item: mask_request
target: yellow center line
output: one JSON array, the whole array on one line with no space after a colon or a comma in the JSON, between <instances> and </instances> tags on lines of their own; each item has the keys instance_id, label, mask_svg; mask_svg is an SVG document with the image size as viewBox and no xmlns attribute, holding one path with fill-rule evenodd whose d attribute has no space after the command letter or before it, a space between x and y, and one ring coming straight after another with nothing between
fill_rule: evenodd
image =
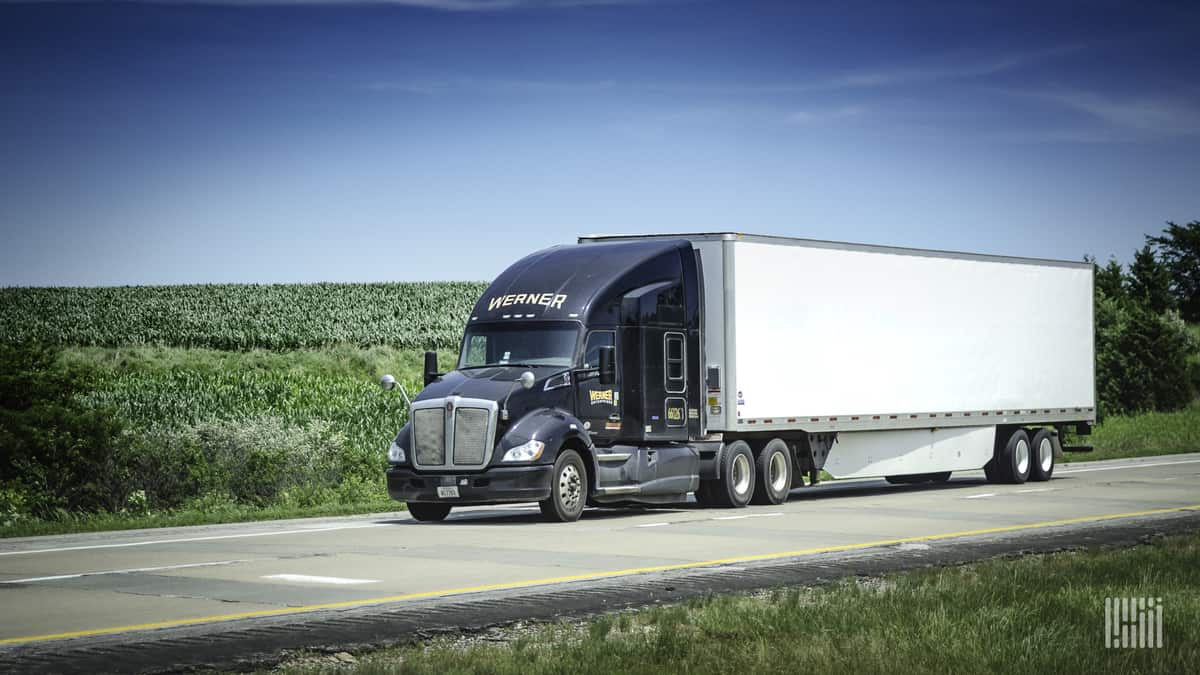
<instances>
[{"instance_id":1,"label":"yellow center line","mask_svg":"<svg viewBox=\"0 0 1200 675\"><path fill-rule=\"evenodd\" d=\"M639 574L804 556L823 553L848 551L906 543L939 540L970 536L1000 533L1186 511L1200 510L1200 504L1186 506L1073 518L945 533L913 536L865 542L779 552L730 557L701 561L586 573L523 581L498 583L379 597L368 599L332 602L304 606L252 611L83 630L0 639L0 644L26 643L209 623L355 607L420 599L579 581L594 580Z\"/></svg>"}]
</instances>

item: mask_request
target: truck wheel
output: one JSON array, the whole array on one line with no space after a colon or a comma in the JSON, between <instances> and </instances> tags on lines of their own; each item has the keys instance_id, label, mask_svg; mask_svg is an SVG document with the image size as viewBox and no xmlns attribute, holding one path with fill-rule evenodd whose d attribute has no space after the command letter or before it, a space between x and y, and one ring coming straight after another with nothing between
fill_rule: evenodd
<instances>
[{"instance_id":1,"label":"truck wheel","mask_svg":"<svg viewBox=\"0 0 1200 675\"><path fill-rule=\"evenodd\" d=\"M791 461L787 445L780 439L772 439L760 452L756 464L757 479L751 502L762 505L779 505L787 500L792 480Z\"/></svg>"},{"instance_id":2,"label":"truck wheel","mask_svg":"<svg viewBox=\"0 0 1200 675\"><path fill-rule=\"evenodd\" d=\"M1000 449L995 458L999 482L1018 484L1024 483L1029 478L1032 461L1032 456L1028 433L1023 429L1017 429L1012 434L1005 445Z\"/></svg>"},{"instance_id":3,"label":"truck wheel","mask_svg":"<svg viewBox=\"0 0 1200 675\"><path fill-rule=\"evenodd\" d=\"M406 505L409 512L415 520L425 522L435 522L444 520L451 510L452 505L441 503L415 502L407 502Z\"/></svg>"},{"instance_id":4,"label":"truck wheel","mask_svg":"<svg viewBox=\"0 0 1200 675\"><path fill-rule=\"evenodd\" d=\"M1053 431L1046 429L1041 429L1036 432L1031 441L1031 464L1029 480L1036 481L1048 481L1052 476L1055 465Z\"/></svg>"},{"instance_id":5,"label":"truck wheel","mask_svg":"<svg viewBox=\"0 0 1200 675\"><path fill-rule=\"evenodd\" d=\"M746 506L754 493L755 479L755 461L749 445L743 441L735 441L726 448L722 461L720 481L713 493L715 503L720 506L738 508Z\"/></svg>"},{"instance_id":6,"label":"truck wheel","mask_svg":"<svg viewBox=\"0 0 1200 675\"><path fill-rule=\"evenodd\" d=\"M540 510L547 520L554 522L570 522L578 520L583 510L586 500L587 484L586 469L580 456L575 450L565 449L560 452L554 466L550 497L539 502Z\"/></svg>"}]
</instances>

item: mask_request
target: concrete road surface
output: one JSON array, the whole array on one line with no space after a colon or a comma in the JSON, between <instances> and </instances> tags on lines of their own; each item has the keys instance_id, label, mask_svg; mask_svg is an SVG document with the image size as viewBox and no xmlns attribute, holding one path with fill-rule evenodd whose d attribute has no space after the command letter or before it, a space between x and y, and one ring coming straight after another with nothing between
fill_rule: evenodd
<instances>
[{"instance_id":1,"label":"concrete road surface","mask_svg":"<svg viewBox=\"0 0 1200 675\"><path fill-rule=\"evenodd\" d=\"M701 509L693 505L651 509L589 509L577 524L542 523L536 506L462 508L441 524L417 523L401 511L394 514L0 540L0 650L75 637L109 636L172 626L221 626L237 620L351 607L373 603L444 602L470 594L694 568L707 565L727 565L889 545L948 541L959 537L1032 532L1079 523L1116 523L1148 513L1200 508L1200 453L1059 466L1053 481L1013 486L986 484L980 472L960 474L939 486L891 486L880 480L843 481L794 490L787 504L734 510Z\"/></svg>"}]
</instances>

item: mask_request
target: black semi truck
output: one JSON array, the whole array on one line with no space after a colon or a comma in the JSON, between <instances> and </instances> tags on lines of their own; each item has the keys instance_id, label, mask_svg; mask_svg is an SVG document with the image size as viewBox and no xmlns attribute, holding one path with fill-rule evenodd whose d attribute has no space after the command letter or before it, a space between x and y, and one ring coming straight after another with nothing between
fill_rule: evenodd
<instances>
[{"instance_id":1,"label":"black semi truck","mask_svg":"<svg viewBox=\"0 0 1200 675\"><path fill-rule=\"evenodd\" d=\"M536 502L550 521L574 521L587 505L664 504L685 502L690 492L704 505L739 507L751 503L777 504L823 469L835 477L884 476L894 482L945 481L951 472L983 468L994 481L1049 480L1065 426L1086 434L1095 418L1091 266L1070 262L919 250L725 233L715 234L582 237L576 245L552 247L520 259L494 280L469 314L456 367L440 374L434 352L426 353L425 388L409 402L409 418L389 448L388 489L418 520L441 521L455 505ZM397 381L385 375L382 385L391 390Z\"/></svg>"}]
</instances>

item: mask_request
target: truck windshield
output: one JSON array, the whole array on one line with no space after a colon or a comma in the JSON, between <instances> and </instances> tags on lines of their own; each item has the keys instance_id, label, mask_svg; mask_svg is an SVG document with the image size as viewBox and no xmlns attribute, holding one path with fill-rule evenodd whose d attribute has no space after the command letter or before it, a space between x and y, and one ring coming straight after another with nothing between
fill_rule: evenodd
<instances>
[{"instance_id":1,"label":"truck windshield","mask_svg":"<svg viewBox=\"0 0 1200 675\"><path fill-rule=\"evenodd\" d=\"M534 326L526 325L480 325L467 328L458 367L463 368L512 364L516 365L570 367L573 362L579 331L578 326L545 324Z\"/></svg>"}]
</instances>

